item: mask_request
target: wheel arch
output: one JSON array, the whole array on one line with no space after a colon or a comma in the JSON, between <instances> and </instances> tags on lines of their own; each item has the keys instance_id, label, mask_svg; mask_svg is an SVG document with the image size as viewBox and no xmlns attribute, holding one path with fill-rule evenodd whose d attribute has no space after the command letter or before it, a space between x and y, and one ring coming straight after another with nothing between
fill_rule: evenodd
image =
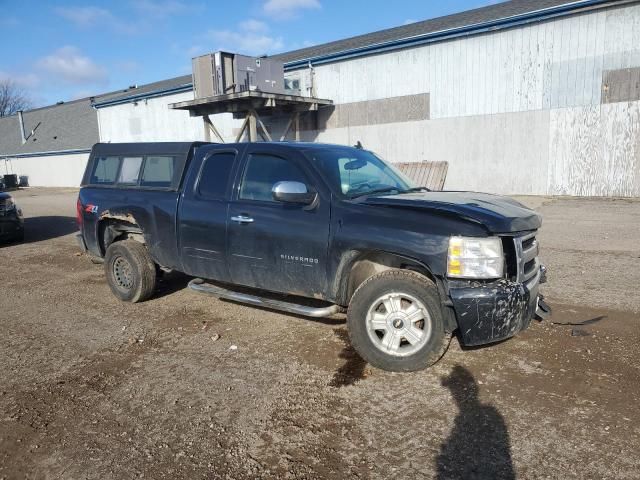
<instances>
[{"instance_id":1,"label":"wheel arch","mask_svg":"<svg viewBox=\"0 0 640 480\"><path fill-rule=\"evenodd\" d=\"M127 239L132 239L144 244L146 243L144 237L143 231L136 220L132 215L121 215L105 212L100 217L97 227L97 234L98 244L103 258L106 251L111 244L115 242Z\"/></svg>"},{"instance_id":2,"label":"wheel arch","mask_svg":"<svg viewBox=\"0 0 640 480\"><path fill-rule=\"evenodd\" d=\"M382 271L393 269L398 269L411 270L424 275L435 283L438 281L428 266L422 262L414 258L392 252L379 250L369 250L365 251L351 251L343 256L337 277L338 281L337 292L337 299L347 305L358 286L371 276Z\"/></svg>"},{"instance_id":3,"label":"wheel arch","mask_svg":"<svg viewBox=\"0 0 640 480\"><path fill-rule=\"evenodd\" d=\"M430 267L422 261L409 256L388 251L377 250L361 251L352 250L343 256L336 279L336 303L346 307L350 302L351 298L358 287L371 276L383 271L393 269L410 270L425 276L435 284L440 298L444 318L448 328L452 331L458 327L453 310L449 304L445 282L433 273Z\"/></svg>"}]
</instances>

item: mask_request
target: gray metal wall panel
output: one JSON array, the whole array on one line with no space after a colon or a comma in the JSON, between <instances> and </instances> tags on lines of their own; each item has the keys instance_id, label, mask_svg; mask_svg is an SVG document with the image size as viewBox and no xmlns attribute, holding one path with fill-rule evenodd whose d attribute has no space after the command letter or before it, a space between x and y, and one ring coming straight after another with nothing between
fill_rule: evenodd
<instances>
[{"instance_id":1,"label":"gray metal wall panel","mask_svg":"<svg viewBox=\"0 0 640 480\"><path fill-rule=\"evenodd\" d=\"M628 68L615 70L605 71L603 76L602 85L602 103L612 103L626 101L631 101L640 100L640 67Z\"/></svg>"}]
</instances>

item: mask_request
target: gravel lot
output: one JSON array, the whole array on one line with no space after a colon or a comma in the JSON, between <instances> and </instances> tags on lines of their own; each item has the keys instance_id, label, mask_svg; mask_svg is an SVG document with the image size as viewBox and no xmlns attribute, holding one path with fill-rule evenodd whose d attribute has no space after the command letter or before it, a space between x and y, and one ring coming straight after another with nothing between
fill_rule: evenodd
<instances>
[{"instance_id":1,"label":"gravel lot","mask_svg":"<svg viewBox=\"0 0 640 480\"><path fill-rule=\"evenodd\" d=\"M508 341L487 347L462 350L455 339L444 359L429 371L396 375L370 368L350 348L343 317L316 321L198 296L184 289L189 278L179 275L166 276L156 297L137 306L117 302L105 282L102 267L79 255L75 242L75 190L28 189L15 194L27 217L25 243L0 247L0 274L3 283L0 298L0 478L232 478L594 478L637 479L640 466L640 368L638 364L640 307L640 201L620 200L529 198L521 199L544 214L542 257L549 269L549 282L543 290L554 309L553 317ZM591 320L595 322L583 327L553 324Z\"/></svg>"}]
</instances>

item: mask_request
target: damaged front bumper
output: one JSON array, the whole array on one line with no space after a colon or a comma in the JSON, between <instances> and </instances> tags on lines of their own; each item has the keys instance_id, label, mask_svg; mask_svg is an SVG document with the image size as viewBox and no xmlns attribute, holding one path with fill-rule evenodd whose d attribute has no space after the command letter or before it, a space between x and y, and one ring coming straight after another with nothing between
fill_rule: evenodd
<instances>
[{"instance_id":1,"label":"damaged front bumper","mask_svg":"<svg viewBox=\"0 0 640 480\"><path fill-rule=\"evenodd\" d=\"M486 344L509 338L528 327L533 318L543 319L550 314L550 310L539 293L539 284L546 282L546 269L542 265L536 276L526 283L520 283L504 279L488 283L464 281L449 281L449 295L463 344L469 346Z\"/></svg>"}]
</instances>

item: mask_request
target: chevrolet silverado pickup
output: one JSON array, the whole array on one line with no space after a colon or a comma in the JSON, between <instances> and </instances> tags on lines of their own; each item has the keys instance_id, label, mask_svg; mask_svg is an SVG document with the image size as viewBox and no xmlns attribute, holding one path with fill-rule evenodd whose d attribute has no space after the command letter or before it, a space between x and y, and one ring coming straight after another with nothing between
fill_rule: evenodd
<instances>
[{"instance_id":1,"label":"chevrolet silverado pickup","mask_svg":"<svg viewBox=\"0 0 640 480\"><path fill-rule=\"evenodd\" d=\"M489 194L453 191L434 192L416 185L374 153L361 148L325 144L280 142L227 144L191 143L127 143L96 144L92 149L77 202L80 246L96 260L102 259L108 284L114 295L122 301L139 302L152 297L159 272L175 270L194 277L188 288L224 299L318 318L345 312L352 346L373 366L392 371L412 371L428 367L440 359L456 331L463 345L479 345L506 339L527 328L533 318L546 316L548 309L538 291L545 278L545 269L539 262L536 234L541 225L541 216L512 199Z\"/></svg>"}]
</instances>

